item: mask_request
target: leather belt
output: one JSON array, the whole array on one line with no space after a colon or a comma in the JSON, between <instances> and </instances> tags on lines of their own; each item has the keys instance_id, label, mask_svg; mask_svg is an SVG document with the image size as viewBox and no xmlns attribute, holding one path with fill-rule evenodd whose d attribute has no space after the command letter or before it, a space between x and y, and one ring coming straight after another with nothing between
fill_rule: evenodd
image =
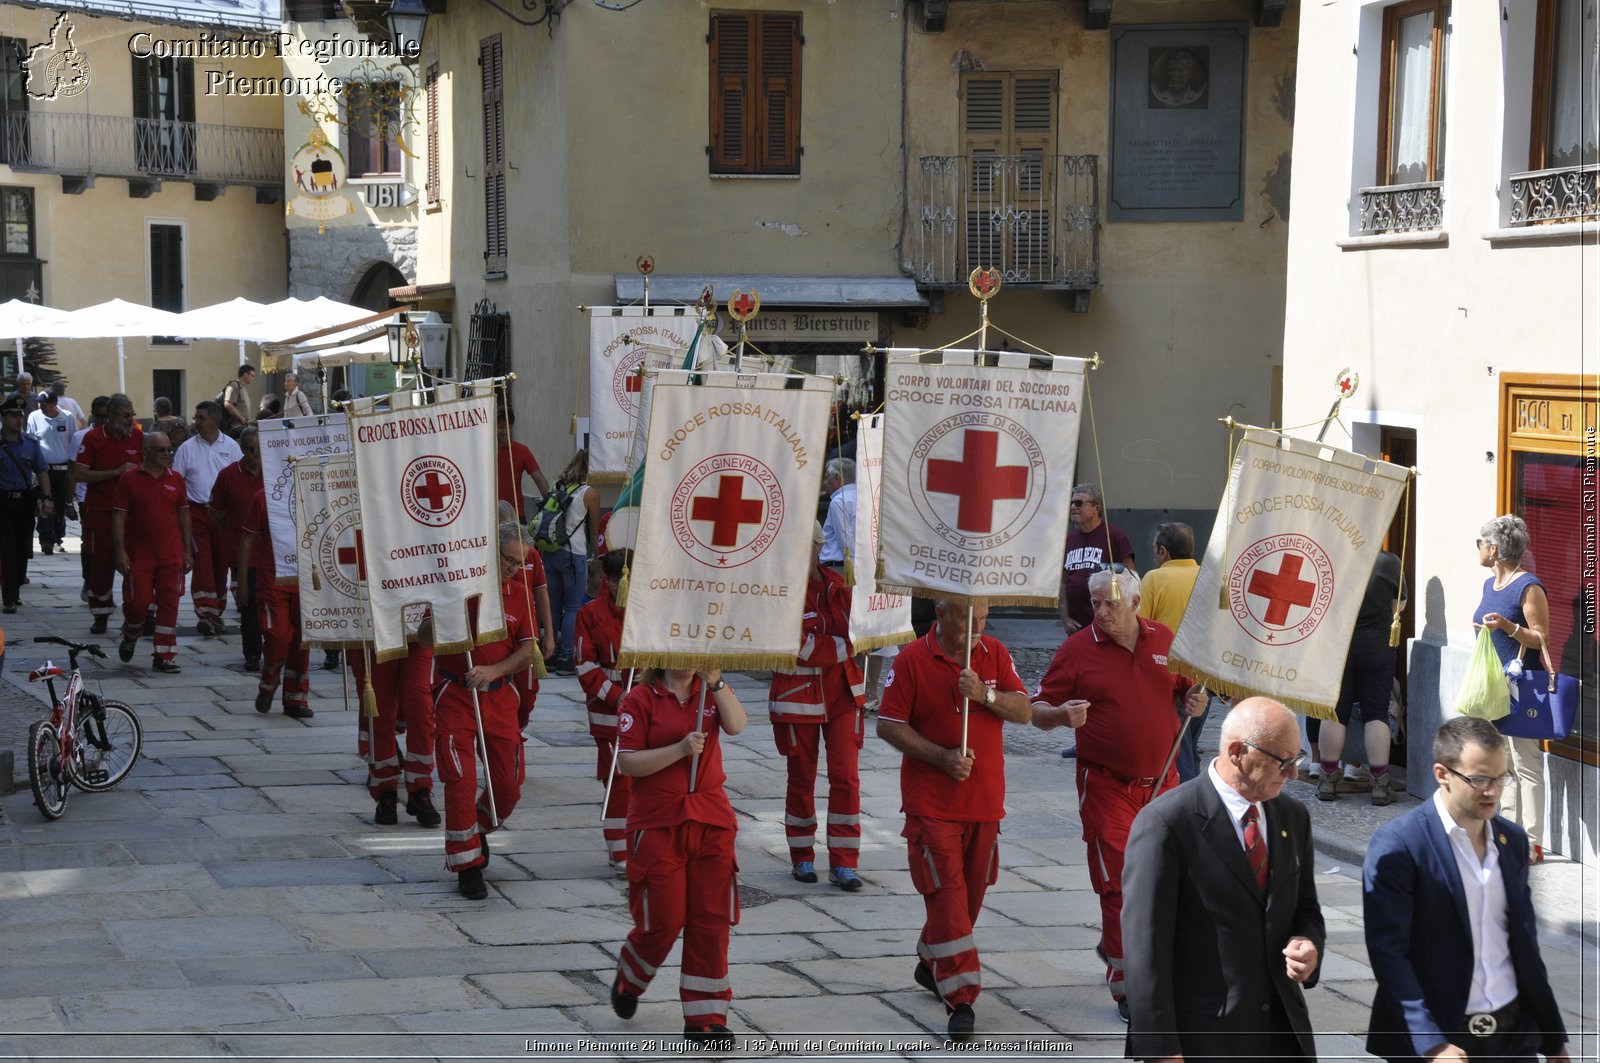
<instances>
[{"instance_id":1,"label":"leather belt","mask_svg":"<svg viewBox=\"0 0 1600 1063\"><path fill-rule=\"evenodd\" d=\"M1492 1012L1471 1013L1464 1017L1465 1032L1477 1038L1484 1039L1492 1036L1520 1015L1520 1001L1514 1001Z\"/></svg>"},{"instance_id":2,"label":"leather belt","mask_svg":"<svg viewBox=\"0 0 1600 1063\"><path fill-rule=\"evenodd\" d=\"M1093 763L1079 760L1085 768L1107 776L1120 783L1130 786L1153 786L1158 780L1154 777L1130 778Z\"/></svg>"},{"instance_id":3,"label":"leather belt","mask_svg":"<svg viewBox=\"0 0 1600 1063\"><path fill-rule=\"evenodd\" d=\"M444 669L437 669L436 673L440 680L447 683L452 683L465 687L466 683L463 676L455 674ZM496 691L506 684L506 679L498 679L483 687L478 688L480 692L484 693Z\"/></svg>"}]
</instances>

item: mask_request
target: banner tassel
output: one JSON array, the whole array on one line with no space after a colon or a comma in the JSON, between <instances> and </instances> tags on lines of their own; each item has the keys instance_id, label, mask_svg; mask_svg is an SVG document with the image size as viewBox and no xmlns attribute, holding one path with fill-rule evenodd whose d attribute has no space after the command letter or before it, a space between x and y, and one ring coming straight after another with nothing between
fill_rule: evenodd
<instances>
[{"instance_id":1,"label":"banner tassel","mask_svg":"<svg viewBox=\"0 0 1600 1063\"><path fill-rule=\"evenodd\" d=\"M1398 648L1401 643L1402 628L1400 615L1397 601L1395 612L1393 616L1389 632L1388 644L1390 648Z\"/></svg>"},{"instance_id":2,"label":"banner tassel","mask_svg":"<svg viewBox=\"0 0 1600 1063\"><path fill-rule=\"evenodd\" d=\"M850 548L846 548L843 564L843 576L846 586L852 588L856 587L856 578L855 569L853 561L853 552Z\"/></svg>"},{"instance_id":3,"label":"banner tassel","mask_svg":"<svg viewBox=\"0 0 1600 1063\"><path fill-rule=\"evenodd\" d=\"M875 571L875 579L877 583L881 584L887 579L885 561L880 553L877 559Z\"/></svg>"},{"instance_id":4,"label":"banner tassel","mask_svg":"<svg viewBox=\"0 0 1600 1063\"><path fill-rule=\"evenodd\" d=\"M375 691L369 674L364 676L361 697L361 711L364 718L376 718L379 714Z\"/></svg>"},{"instance_id":5,"label":"banner tassel","mask_svg":"<svg viewBox=\"0 0 1600 1063\"><path fill-rule=\"evenodd\" d=\"M619 607L626 608L628 595L630 586L631 566L624 568L617 587L617 603Z\"/></svg>"}]
</instances>

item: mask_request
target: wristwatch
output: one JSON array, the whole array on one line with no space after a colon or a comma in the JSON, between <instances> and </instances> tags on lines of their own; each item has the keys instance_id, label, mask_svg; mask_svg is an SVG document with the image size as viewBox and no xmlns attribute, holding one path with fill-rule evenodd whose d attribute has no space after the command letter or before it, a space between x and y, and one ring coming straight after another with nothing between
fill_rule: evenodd
<instances>
[{"instance_id":1,"label":"wristwatch","mask_svg":"<svg viewBox=\"0 0 1600 1063\"><path fill-rule=\"evenodd\" d=\"M717 692L725 688L727 684L720 678L708 687L708 692L713 693Z\"/></svg>"},{"instance_id":2,"label":"wristwatch","mask_svg":"<svg viewBox=\"0 0 1600 1063\"><path fill-rule=\"evenodd\" d=\"M992 688L988 688L985 693L984 700L985 705L992 708L996 702L996 691Z\"/></svg>"}]
</instances>

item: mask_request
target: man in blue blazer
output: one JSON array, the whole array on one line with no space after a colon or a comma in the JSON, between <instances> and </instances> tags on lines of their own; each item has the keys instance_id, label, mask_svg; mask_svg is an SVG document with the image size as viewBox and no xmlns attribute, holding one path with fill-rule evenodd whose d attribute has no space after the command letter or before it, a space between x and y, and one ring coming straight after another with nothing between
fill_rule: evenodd
<instances>
[{"instance_id":1,"label":"man in blue blazer","mask_svg":"<svg viewBox=\"0 0 1600 1063\"><path fill-rule=\"evenodd\" d=\"M1440 787L1431 800L1377 830L1369 845L1363 872L1365 932L1370 962L1378 983L1369 1025L1368 1050L1391 1061L1425 1059L1534 1061L1538 1052L1555 1061L1568 1061L1565 1029L1538 947L1535 916L1528 881L1528 840L1522 828L1495 813L1508 776L1509 759L1503 737L1492 723L1469 716L1446 721L1435 736L1433 772Z\"/></svg>"}]
</instances>

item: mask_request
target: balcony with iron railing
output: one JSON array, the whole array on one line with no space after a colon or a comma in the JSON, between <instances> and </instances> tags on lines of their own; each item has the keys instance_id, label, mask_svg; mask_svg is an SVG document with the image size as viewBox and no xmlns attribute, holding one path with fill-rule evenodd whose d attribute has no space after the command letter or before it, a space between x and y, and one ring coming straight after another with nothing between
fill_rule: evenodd
<instances>
[{"instance_id":1,"label":"balcony with iron railing","mask_svg":"<svg viewBox=\"0 0 1600 1063\"><path fill-rule=\"evenodd\" d=\"M1600 197L1597 193L1597 183L1600 179L1600 164L1591 164L1509 174L1510 226L1530 226L1600 220Z\"/></svg>"},{"instance_id":2,"label":"balcony with iron railing","mask_svg":"<svg viewBox=\"0 0 1600 1063\"><path fill-rule=\"evenodd\" d=\"M1098 157L1092 155L976 154L921 157L914 195L917 223L911 242L915 282L922 288L965 288L973 268L999 268L1007 287L1089 290L1099 285Z\"/></svg>"},{"instance_id":3,"label":"balcony with iron railing","mask_svg":"<svg viewBox=\"0 0 1600 1063\"><path fill-rule=\"evenodd\" d=\"M1441 229L1443 222L1442 182L1421 182L1406 184L1359 188L1360 202L1359 235L1419 233L1434 232Z\"/></svg>"},{"instance_id":4,"label":"balcony with iron railing","mask_svg":"<svg viewBox=\"0 0 1600 1063\"><path fill-rule=\"evenodd\" d=\"M242 185L282 190L284 168L283 139L280 129L199 123L107 115L32 111L6 113L0 129L0 158L15 171L58 174L72 178L112 177L137 182L183 181L201 185Z\"/></svg>"}]
</instances>

